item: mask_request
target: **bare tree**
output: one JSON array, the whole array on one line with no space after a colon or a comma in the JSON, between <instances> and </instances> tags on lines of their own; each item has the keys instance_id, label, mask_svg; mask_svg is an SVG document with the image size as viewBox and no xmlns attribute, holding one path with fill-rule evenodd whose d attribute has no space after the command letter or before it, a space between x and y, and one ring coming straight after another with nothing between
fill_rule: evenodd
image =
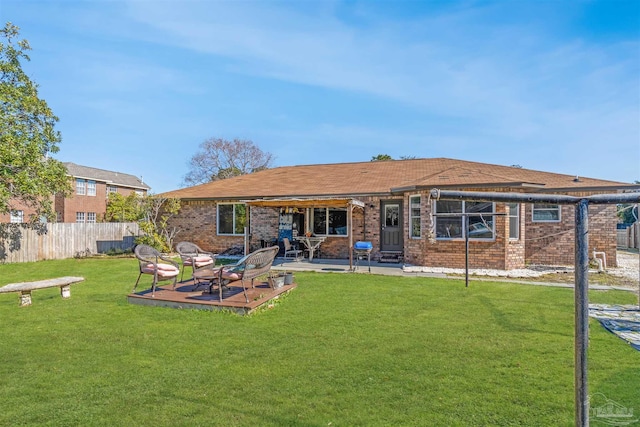
<instances>
[{"instance_id":1,"label":"bare tree","mask_svg":"<svg viewBox=\"0 0 640 427\"><path fill-rule=\"evenodd\" d=\"M231 141L219 138L212 138L201 143L199 149L189 162L190 170L184 178L183 185L188 186L195 185L226 178L255 172L269 168L273 162L273 154L264 152L250 140L235 139Z\"/></svg>"}]
</instances>

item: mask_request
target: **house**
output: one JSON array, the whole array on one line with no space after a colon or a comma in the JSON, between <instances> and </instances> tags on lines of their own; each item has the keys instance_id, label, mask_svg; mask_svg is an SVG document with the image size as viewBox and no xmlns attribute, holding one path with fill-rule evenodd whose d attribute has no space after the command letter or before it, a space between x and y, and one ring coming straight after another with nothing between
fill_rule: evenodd
<instances>
[{"instance_id":1,"label":"house","mask_svg":"<svg viewBox=\"0 0 640 427\"><path fill-rule=\"evenodd\" d=\"M67 197L56 195L51 197L58 222L82 222L93 223L100 220L106 212L107 199L110 193L119 193L126 196L134 192L140 195L146 195L150 188L139 178L133 175L78 165L70 162L64 164L72 181L73 194ZM0 222L10 222L15 223L28 222L35 213L34 209L19 202L15 202L9 215L0 215Z\"/></svg>"},{"instance_id":2,"label":"house","mask_svg":"<svg viewBox=\"0 0 640 427\"><path fill-rule=\"evenodd\" d=\"M432 200L429 192L433 189L575 195L607 194L640 188L638 185L503 166L444 158L419 159L279 167L259 172L164 193L163 197L181 198L182 209L171 225L180 229L175 241L189 240L208 250L219 252L248 241L251 250L283 237L295 238L305 232L327 237L321 246L323 258L349 258L353 241L370 241L373 246L372 259L403 261L414 265L462 268L465 262L465 236L468 232L470 268L516 269L528 264L571 265L574 258L574 205L526 204ZM616 264L616 205L595 205L590 208L590 250L605 252L611 266ZM469 218L469 227L465 230L462 213L474 213Z\"/></svg>"},{"instance_id":3,"label":"house","mask_svg":"<svg viewBox=\"0 0 640 427\"><path fill-rule=\"evenodd\" d=\"M73 194L66 198L60 195L55 195L55 209L57 217L57 222L85 222L90 223L95 222L105 215L109 193L117 193L126 196L134 192L143 197L151 189L139 178L133 175L89 167L67 162L65 165L69 174L73 180Z\"/></svg>"}]
</instances>

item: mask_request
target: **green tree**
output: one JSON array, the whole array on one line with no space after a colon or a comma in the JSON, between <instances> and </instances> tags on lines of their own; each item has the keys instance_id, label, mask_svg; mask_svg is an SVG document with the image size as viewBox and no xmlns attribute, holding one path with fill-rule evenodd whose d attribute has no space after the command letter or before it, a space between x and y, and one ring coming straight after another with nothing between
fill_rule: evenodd
<instances>
[{"instance_id":1,"label":"green tree","mask_svg":"<svg viewBox=\"0 0 640 427\"><path fill-rule=\"evenodd\" d=\"M170 252L173 246L173 240L178 231L176 227L169 227L169 220L179 212L181 207L180 200L175 198L167 198L151 195L142 198L142 217L138 223L144 235L136 239L136 243L146 244L154 247L162 252Z\"/></svg>"},{"instance_id":2,"label":"green tree","mask_svg":"<svg viewBox=\"0 0 640 427\"><path fill-rule=\"evenodd\" d=\"M393 160L393 159L390 155L386 154L379 154L377 155L372 157L371 160L372 161L382 161Z\"/></svg>"},{"instance_id":3,"label":"green tree","mask_svg":"<svg viewBox=\"0 0 640 427\"><path fill-rule=\"evenodd\" d=\"M132 192L127 196L117 193L110 193L106 208L105 218L105 222L135 222L144 218L143 205L143 198Z\"/></svg>"},{"instance_id":4,"label":"green tree","mask_svg":"<svg viewBox=\"0 0 640 427\"><path fill-rule=\"evenodd\" d=\"M58 119L52 112L45 101L38 97L38 85L31 81L27 74L23 71L21 62L31 60L26 52L31 49L27 40L16 40L19 35L19 28L9 22L0 32L0 213L9 213L17 202L35 209L36 215L30 219L34 222L41 217L54 218L52 198L56 193L68 194L72 191L66 169L62 163L49 157L49 154L58 152L61 135L54 127Z\"/></svg>"}]
</instances>

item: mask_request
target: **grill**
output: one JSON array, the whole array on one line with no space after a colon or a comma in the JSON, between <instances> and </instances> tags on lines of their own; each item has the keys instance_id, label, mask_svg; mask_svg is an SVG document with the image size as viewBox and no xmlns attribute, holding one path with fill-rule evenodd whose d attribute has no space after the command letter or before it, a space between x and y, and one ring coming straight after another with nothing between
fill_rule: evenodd
<instances>
[{"instance_id":1,"label":"grill","mask_svg":"<svg viewBox=\"0 0 640 427\"><path fill-rule=\"evenodd\" d=\"M366 258L368 262L368 271L371 272L370 258L373 246L371 242L365 241L359 241L354 244L353 250L355 255L356 261L354 268L354 272L357 268L360 260Z\"/></svg>"}]
</instances>

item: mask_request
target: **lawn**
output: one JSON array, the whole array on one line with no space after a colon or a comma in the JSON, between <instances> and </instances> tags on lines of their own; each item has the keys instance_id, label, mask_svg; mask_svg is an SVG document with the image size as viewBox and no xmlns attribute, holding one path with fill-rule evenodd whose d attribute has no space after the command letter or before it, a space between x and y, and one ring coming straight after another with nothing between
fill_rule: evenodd
<instances>
[{"instance_id":1,"label":"lawn","mask_svg":"<svg viewBox=\"0 0 640 427\"><path fill-rule=\"evenodd\" d=\"M86 282L72 286L71 299L62 300L57 289L34 291L32 307L19 307L17 294L0 294L0 402L0 425L57 426L427 426L574 425L573 362L573 293L570 289L472 281L468 289L458 280L329 273L295 273L299 287L272 308L244 317L226 313L169 309L129 305L125 300L137 277L137 263L131 258L77 259L0 266L1 284L71 275L86 277ZM589 360L589 395L599 393L640 413L640 353L591 320ZM615 291L589 293L592 302L634 304L635 294Z\"/></svg>"}]
</instances>

